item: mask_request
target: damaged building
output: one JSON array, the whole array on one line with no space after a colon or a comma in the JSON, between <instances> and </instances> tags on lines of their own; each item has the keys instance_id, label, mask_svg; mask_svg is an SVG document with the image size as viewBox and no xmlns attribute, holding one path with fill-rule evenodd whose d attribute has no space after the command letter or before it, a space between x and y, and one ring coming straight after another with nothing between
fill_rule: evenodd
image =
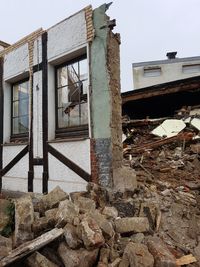
<instances>
[{"instance_id":1,"label":"damaged building","mask_svg":"<svg viewBox=\"0 0 200 267\"><path fill-rule=\"evenodd\" d=\"M84 190L88 181L93 181L105 186L112 186L113 170L120 167L122 154L121 143L121 122L120 69L119 49L120 41L120 35L112 32L116 20L111 20L105 13L110 6L105 4L93 10L91 6L87 7L75 14L46 30L40 29L34 32L12 45L1 42L0 61L0 159L0 188L18 191L30 191L46 193L59 184L66 192Z\"/></svg>"}]
</instances>

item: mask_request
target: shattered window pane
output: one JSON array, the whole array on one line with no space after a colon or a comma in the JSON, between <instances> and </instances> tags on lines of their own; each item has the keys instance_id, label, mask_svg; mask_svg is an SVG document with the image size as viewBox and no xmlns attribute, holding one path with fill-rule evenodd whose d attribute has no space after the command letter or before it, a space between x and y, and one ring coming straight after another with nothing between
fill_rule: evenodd
<instances>
[{"instance_id":1,"label":"shattered window pane","mask_svg":"<svg viewBox=\"0 0 200 267\"><path fill-rule=\"evenodd\" d=\"M57 104L58 104L57 108L58 128L64 128L72 126L78 126L88 124L88 113L87 96L88 84L87 63L87 59L81 59L74 62L61 67L57 69Z\"/></svg>"},{"instance_id":2,"label":"shattered window pane","mask_svg":"<svg viewBox=\"0 0 200 267\"><path fill-rule=\"evenodd\" d=\"M26 133L28 132L29 122L29 81L24 81L26 82L19 83L13 86L13 90L12 109L12 133L13 135L17 134Z\"/></svg>"}]
</instances>

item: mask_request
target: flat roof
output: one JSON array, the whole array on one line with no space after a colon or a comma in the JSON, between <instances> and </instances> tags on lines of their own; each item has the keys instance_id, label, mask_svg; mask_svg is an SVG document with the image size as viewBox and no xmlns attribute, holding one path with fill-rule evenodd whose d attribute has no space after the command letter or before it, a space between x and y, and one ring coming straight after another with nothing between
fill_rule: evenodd
<instances>
[{"instance_id":1,"label":"flat roof","mask_svg":"<svg viewBox=\"0 0 200 267\"><path fill-rule=\"evenodd\" d=\"M133 68L137 67L153 65L159 65L163 64L183 62L192 61L197 61L199 60L200 62L200 56L196 56L194 57L189 57L181 58L169 59L153 61L142 62L134 63L132 65Z\"/></svg>"},{"instance_id":2,"label":"flat roof","mask_svg":"<svg viewBox=\"0 0 200 267\"><path fill-rule=\"evenodd\" d=\"M198 90L200 90L200 76L196 76L194 77L187 78L185 79L177 80L165 83L155 85L138 89L136 89L122 93L121 92L122 102L123 104L127 102L142 99L156 96L160 95L164 95L183 91Z\"/></svg>"}]
</instances>

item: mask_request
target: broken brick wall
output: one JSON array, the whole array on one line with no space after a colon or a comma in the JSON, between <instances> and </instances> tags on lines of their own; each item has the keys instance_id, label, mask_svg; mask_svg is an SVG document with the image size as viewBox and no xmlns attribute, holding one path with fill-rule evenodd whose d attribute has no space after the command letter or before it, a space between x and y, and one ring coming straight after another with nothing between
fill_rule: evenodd
<instances>
[{"instance_id":1,"label":"broken brick wall","mask_svg":"<svg viewBox=\"0 0 200 267\"><path fill-rule=\"evenodd\" d=\"M95 32L95 36L90 48L91 54L91 95L90 99L91 109L91 118L92 124L91 157L92 181L96 181L101 185L107 187L113 187L113 169L121 166L122 160L121 137L121 107L120 84L120 68L119 45L120 44L119 35L114 35L109 26L109 17L105 14L108 7L106 4L94 10L93 15L93 20Z\"/></svg>"}]
</instances>

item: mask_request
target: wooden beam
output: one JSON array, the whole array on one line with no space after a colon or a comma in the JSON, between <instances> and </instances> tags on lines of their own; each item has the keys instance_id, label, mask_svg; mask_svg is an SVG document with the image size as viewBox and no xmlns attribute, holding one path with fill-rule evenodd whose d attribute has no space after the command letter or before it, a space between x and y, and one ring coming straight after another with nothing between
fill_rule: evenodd
<instances>
[{"instance_id":1,"label":"wooden beam","mask_svg":"<svg viewBox=\"0 0 200 267\"><path fill-rule=\"evenodd\" d=\"M28 144L23 150L22 148L22 151L18 154L17 155L14 159L5 166L0 172L1 176L3 176L19 162L28 152L29 148Z\"/></svg>"},{"instance_id":2,"label":"wooden beam","mask_svg":"<svg viewBox=\"0 0 200 267\"><path fill-rule=\"evenodd\" d=\"M33 192L33 183L34 175L33 158L33 74L31 74L30 81L30 115L30 121L29 138L29 163L28 180L28 192Z\"/></svg>"},{"instance_id":3,"label":"wooden beam","mask_svg":"<svg viewBox=\"0 0 200 267\"><path fill-rule=\"evenodd\" d=\"M49 176L48 159L48 143L47 145L48 137L48 71L47 52L47 40L48 36L46 31L42 35L42 122L43 142L43 193L48 193L48 180Z\"/></svg>"},{"instance_id":4,"label":"wooden beam","mask_svg":"<svg viewBox=\"0 0 200 267\"><path fill-rule=\"evenodd\" d=\"M0 261L0 267L8 266L10 264L38 250L56 239L61 236L64 232L64 231L65 230L61 229L54 228L54 229L42 235L31 241L26 242L10 252L9 255L1 260Z\"/></svg>"},{"instance_id":5,"label":"wooden beam","mask_svg":"<svg viewBox=\"0 0 200 267\"><path fill-rule=\"evenodd\" d=\"M189 91L196 90L200 90L200 84L198 83L192 84L192 82L189 84L182 84L171 87L173 88L162 86L164 87L159 89L159 90L155 88L154 90L149 88L149 90L139 92L140 89L136 90L133 94L127 95L122 96L122 104L124 104L130 101L138 100L142 99L149 98L162 95L171 94L179 92Z\"/></svg>"},{"instance_id":6,"label":"wooden beam","mask_svg":"<svg viewBox=\"0 0 200 267\"><path fill-rule=\"evenodd\" d=\"M50 145L48 145L48 149L49 153L50 153L61 162L73 171L82 178L86 181L89 182L91 178L91 175L89 174L84 170L76 164L62 154Z\"/></svg>"}]
</instances>

